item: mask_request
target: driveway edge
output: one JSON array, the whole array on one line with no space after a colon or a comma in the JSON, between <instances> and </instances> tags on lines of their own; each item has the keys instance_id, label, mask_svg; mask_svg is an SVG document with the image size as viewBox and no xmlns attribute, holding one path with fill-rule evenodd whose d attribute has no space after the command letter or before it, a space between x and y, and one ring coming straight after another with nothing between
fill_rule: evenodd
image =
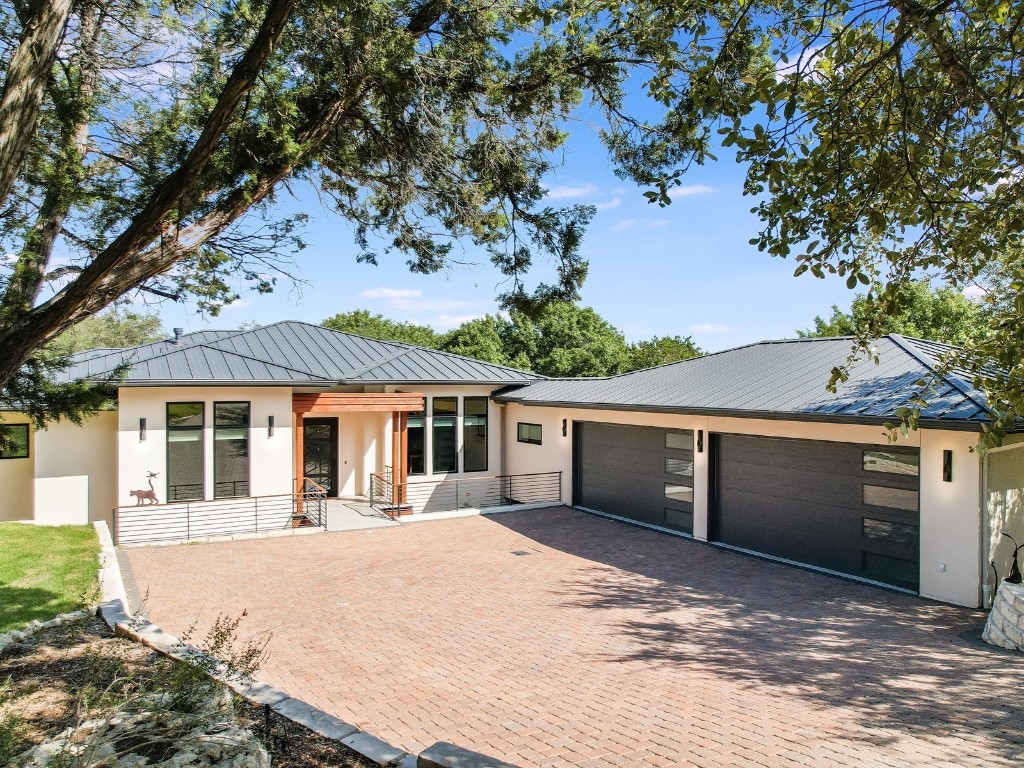
<instances>
[{"instance_id":1,"label":"driveway edge","mask_svg":"<svg viewBox=\"0 0 1024 768\"><path fill-rule=\"evenodd\" d=\"M256 680L234 680L224 675L212 674L213 678L226 686L253 705L269 707L280 716L299 724L320 735L343 744L383 768L517 768L507 763L441 741L425 750L418 758L324 711L290 695L281 689ZM184 643L144 617L131 615L118 557L106 522L93 522L100 544L99 562L100 600L96 612L115 633L141 643L166 656L192 664L198 656L204 655L198 648Z\"/></svg>"},{"instance_id":2,"label":"driveway edge","mask_svg":"<svg viewBox=\"0 0 1024 768\"><path fill-rule=\"evenodd\" d=\"M214 674L214 678L254 705L269 706L274 712L327 738L340 742L380 766L395 766L413 756L356 727L269 684L254 680L236 681ZM122 576L111 536L105 522L100 521L93 523L100 541L99 570L101 598L96 612L115 633L142 643L162 654L180 661L189 662L202 652L193 646L185 644L150 621L130 614Z\"/></svg>"}]
</instances>

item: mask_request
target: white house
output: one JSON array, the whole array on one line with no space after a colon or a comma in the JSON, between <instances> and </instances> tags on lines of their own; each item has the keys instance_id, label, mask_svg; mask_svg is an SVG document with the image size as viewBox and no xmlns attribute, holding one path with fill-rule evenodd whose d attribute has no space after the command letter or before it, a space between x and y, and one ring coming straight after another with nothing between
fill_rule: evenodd
<instances>
[{"instance_id":1,"label":"white house","mask_svg":"<svg viewBox=\"0 0 1024 768\"><path fill-rule=\"evenodd\" d=\"M204 331L130 349L96 349L79 355L70 377L101 380L121 365L115 410L94 415L79 426L59 422L37 432L18 413L3 413L3 428L20 446L0 455L0 519L53 524L108 520L123 543L151 538L190 538L309 523L314 498L369 496L388 513L429 515L436 510L556 501L712 543L970 606L981 606L993 579L990 562L1005 576L1010 548L1002 530L1024 541L1024 443L981 454L973 450L987 412L983 397L955 374L937 378L919 429L890 445L883 426L934 371L943 346L894 335L878 340L879 364L860 363L835 394L824 389L829 373L851 351L849 338L766 342L610 378L558 380L402 343L376 341L297 322L284 322L246 331Z\"/></svg>"}]
</instances>

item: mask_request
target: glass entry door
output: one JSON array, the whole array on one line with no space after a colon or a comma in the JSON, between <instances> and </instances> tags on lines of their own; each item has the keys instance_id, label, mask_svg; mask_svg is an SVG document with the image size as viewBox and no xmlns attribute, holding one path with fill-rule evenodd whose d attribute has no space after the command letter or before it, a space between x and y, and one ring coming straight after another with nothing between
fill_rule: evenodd
<instances>
[{"instance_id":1,"label":"glass entry door","mask_svg":"<svg viewBox=\"0 0 1024 768\"><path fill-rule=\"evenodd\" d=\"M338 418L304 419L303 430L303 442L304 476L325 488L330 496L337 496L338 462Z\"/></svg>"}]
</instances>

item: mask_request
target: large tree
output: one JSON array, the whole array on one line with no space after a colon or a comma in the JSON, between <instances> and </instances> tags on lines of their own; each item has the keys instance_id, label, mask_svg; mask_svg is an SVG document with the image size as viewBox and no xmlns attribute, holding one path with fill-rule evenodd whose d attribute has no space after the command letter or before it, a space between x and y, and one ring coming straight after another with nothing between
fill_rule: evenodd
<instances>
[{"instance_id":1,"label":"large tree","mask_svg":"<svg viewBox=\"0 0 1024 768\"><path fill-rule=\"evenodd\" d=\"M391 340L431 348L438 348L442 337L431 327L407 322L391 320L380 314L373 315L367 310L355 310L339 313L323 320L320 325L335 330L380 340Z\"/></svg>"},{"instance_id":2,"label":"large tree","mask_svg":"<svg viewBox=\"0 0 1024 768\"><path fill-rule=\"evenodd\" d=\"M121 307L116 307L88 318L66 331L52 343L53 348L61 353L68 354L102 347L119 348L132 347L155 341L166 336L159 315L149 312L137 312Z\"/></svg>"},{"instance_id":3,"label":"large tree","mask_svg":"<svg viewBox=\"0 0 1024 768\"><path fill-rule=\"evenodd\" d=\"M879 330L884 333L894 333L956 345L968 345L983 339L988 333L988 323L981 306L951 287L946 286L935 289L925 279L905 286L907 296L901 297L899 312L886 316L880 324ZM815 316L813 329L797 330L800 338L817 337L856 336L860 329L870 325L869 313L872 309L865 294L857 294L848 312L833 304L831 317Z\"/></svg>"},{"instance_id":4,"label":"large tree","mask_svg":"<svg viewBox=\"0 0 1024 768\"><path fill-rule=\"evenodd\" d=\"M11 400L8 385L22 368L46 369L38 351L70 327L136 289L180 299L191 295L210 311L234 297L240 280L266 292L281 275L292 275L289 257L301 244L301 217L280 217L274 198L293 184L311 187L353 227L363 261L395 250L416 272L434 272L459 263L452 247L458 240L484 248L507 279L503 303L533 310L544 301L573 299L586 271L578 247L592 208L546 206L542 183L565 140L567 121L589 93L596 111L605 115L609 141L634 143L623 109L623 82L647 56L624 41L613 44L588 23L566 28L556 9L510 0L333 0L302 4L289 0L224 0L214 3L118 0L43 0L0 7L0 247L14 257L0 261L0 398ZM669 146L626 171L643 182L679 155ZM531 289L526 282L531 263L540 256L553 261L555 279Z\"/></svg>"}]
</instances>

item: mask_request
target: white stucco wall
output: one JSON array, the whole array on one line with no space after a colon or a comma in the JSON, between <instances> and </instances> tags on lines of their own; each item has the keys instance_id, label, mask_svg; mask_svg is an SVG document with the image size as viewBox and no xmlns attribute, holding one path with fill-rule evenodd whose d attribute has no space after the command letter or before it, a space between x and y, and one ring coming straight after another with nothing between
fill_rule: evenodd
<instances>
[{"instance_id":1,"label":"white stucco wall","mask_svg":"<svg viewBox=\"0 0 1024 768\"><path fill-rule=\"evenodd\" d=\"M986 504L983 534L983 552L981 561L985 583L994 591L996 584L990 563L994 561L1000 578L1006 578L1011 566L1011 558L1014 547L1008 539L1001 535L1005 531L1019 543L1024 545L1024 444L992 450L986 457Z\"/></svg>"},{"instance_id":2,"label":"white stucco wall","mask_svg":"<svg viewBox=\"0 0 1024 768\"><path fill-rule=\"evenodd\" d=\"M35 455L35 435L28 418L20 414L5 411L0 417L0 424L29 424L29 458L0 459L0 522L23 520L31 520L33 516L34 500L33 483Z\"/></svg>"},{"instance_id":3,"label":"white stucco wall","mask_svg":"<svg viewBox=\"0 0 1024 768\"><path fill-rule=\"evenodd\" d=\"M36 521L46 524L80 524L102 520L110 524L112 511L117 502L116 488L117 468L117 436L118 414L114 411L105 411L84 419L80 426L66 421L51 423L35 435L36 453L34 471L36 494L34 508ZM79 498L84 490L87 498Z\"/></svg>"},{"instance_id":4,"label":"white stucco wall","mask_svg":"<svg viewBox=\"0 0 1024 768\"><path fill-rule=\"evenodd\" d=\"M868 444L889 445L882 426L692 416L589 409L572 409L526 406L511 403L503 406L505 469L509 474L555 471L562 471L562 500L569 504L572 490L572 424L574 420L683 429L704 430L705 452L695 454L694 483L694 538L705 541L708 536L708 434L729 433ZM980 605L981 490L979 455L970 452L978 437L972 432L920 430L900 439L899 445L921 448L920 592L927 597L973 607ZM542 424L543 444L539 446L517 442L517 422ZM953 482L942 482L942 451L953 449ZM567 435L562 435L562 419L567 419Z\"/></svg>"},{"instance_id":5,"label":"white stucco wall","mask_svg":"<svg viewBox=\"0 0 1024 768\"><path fill-rule=\"evenodd\" d=\"M155 485L160 502L166 502L166 403L171 402L205 402L205 428L204 439L205 483L206 498L213 498L213 403L219 401L250 401L250 496L262 496L292 493L293 468L292 390L288 387L124 387L119 390L118 429L117 437L119 460L116 497L118 505L133 505L135 501L128 491L148 488L146 477L149 471L160 472ZM139 418L147 419L146 440L139 441ZM268 436L268 418L272 414L275 418L274 436Z\"/></svg>"}]
</instances>

